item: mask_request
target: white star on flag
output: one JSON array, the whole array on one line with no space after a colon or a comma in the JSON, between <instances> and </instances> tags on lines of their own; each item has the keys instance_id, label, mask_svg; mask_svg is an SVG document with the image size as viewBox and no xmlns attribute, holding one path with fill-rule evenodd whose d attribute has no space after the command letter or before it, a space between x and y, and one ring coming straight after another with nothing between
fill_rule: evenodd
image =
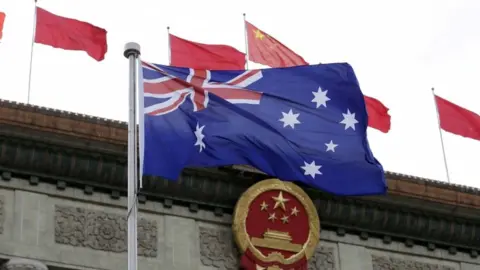
<instances>
[{"instance_id":1,"label":"white star on flag","mask_svg":"<svg viewBox=\"0 0 480 270\"><path fill-rule=\"evenodd\" d=\"M291 111L293 110L291 108L288 113L286 113L282 112L283 117L278 121L283 122L283 126L284 128L288 126L290 126L293 130L295 124L300 124L301 122L296 118L298 118L300 114L299 113L295 114Z\"/></svg>"},{"instance_id":2,"label":"white star on flag","mask_svg":"<svg viewBox=\"0 0 480 270\"><path fill-rule=\"evenodd\" d=\"M304 175L309 175L313 178L315 178L315 175L320 174L318 175L322 175L322 174L319 169L323 166L319 165L316 165L314 160L310 164L304 161L304 166L300 167L304 170Z\"/></svg>"},{"instance_id":3,"label":"white star on flag","mask_svg":"<svg viewBox=\"0 0 480 270\"><path fill-rule=\"evenodd\" d=\"M325 143L325 144L327 147L326 151L328 152L329 151L335 152L335 148L339 145L338 144L334 144L332 139L329 143Z\"/></svg>"},{"instance_id":4,"label":"white star on flag","mask_svg":"<svg viewBox=\"0 0 480 270\"><path fill-rule=\"evenodd\" d=\"M342 114L344 118L340 123L343 124L345 124L345 130L347 130L349 128L353 128L351 129L355 130L355 124L359 123L355 118L355 113L351 113L348 108L346 114Z\"/></svg>"},{"instance_id":5,"label":"white star on flag","mask_svg":"<svg viewBox=\"0 0 480 270\"><path fill-rule=\"evenodd\" d=\"M330 100L330 99L327 95L328 90L322 91L322 89L323 88L319 87L317 92L312 92L314 96L314 97L311 102L317 103L316 104L316 108L318 108L323 105L324 107L328 107L326 105L326 102Z\"/></svg>"},{"instance_id":6,"label":"white star on flag","mask_svg":"<svg viewBox=\"0 0 480 270\"><path fill-rule=\"evenodd\" d=\"M197 123L195 132L194 133L196 137L197 140L194 146L199 146L199 152L200 152L206 147L203 141L203 140L205 137L206 136L202 133L204 128L205 128L205 125L201 126Z\"/></svg>"}]
</instances>

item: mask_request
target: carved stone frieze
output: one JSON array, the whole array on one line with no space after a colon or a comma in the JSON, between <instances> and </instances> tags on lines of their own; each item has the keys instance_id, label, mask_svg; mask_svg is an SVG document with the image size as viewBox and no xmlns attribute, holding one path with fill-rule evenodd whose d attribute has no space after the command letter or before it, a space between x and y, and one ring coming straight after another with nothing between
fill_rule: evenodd
<instances>
[{"instance_id":1,"label":"carved stone frieze","mask_svg":"<svg viewBox=\"0 0 480 270\"><path fill-rule=\"evenodd\" d=\"M398 269L407 270L455 270L455 268L450 266L422 262L397 258L393 257L372 255L373 270L394 270Z\"/></svg>"},{"instance_id":2,"label":"carved stone frieze","mask_svg":"<svg viewBox=\"0 0 480 270\"><path fill-rule=\"evenodd\" d=\"M5 219L5 213L4 206L5 202L4 197L0 195L0 234L4 233L3 232L3 228Z\"/></svg>"},{"instance_id":3,"label":"carved stone frieze","mask_svg":"<svg viewBox=\"0 0 480 270\"><path fill-rule=\"evenodd\" d=\"M61 244L69 245L77 247L85 247L98 250L121 253L127 251L127 222L125 216L105 212L86 209L77 207L63 206L55 205L55 242ZM138 221L138 255L148 257L157 257L157 222L153 220L147 220L141 217Z\"/></svg>"},{"instance_id":4,"label":"carved stone frieze","mask_svg":"<svg viewBox=\"0 0 480 270\"><path fill-rule=\"evenodd\" d=\"M38 261L28 259L18 258L14 258L12 259L11 259L0 267L0 270L48 270L47 266L46 266L42 263Z\"/></svg>"},{"instance_id":5,"label":"carved stone frieze","mask_svg":"<svg viewBox=\"0 0 480 270\"><path fill-rule=\"evenodd\" d=\"M334 253L334 248L330 247L323 247L323 246L317 248L314 254L310 259L308 263L308 270L315 270L319 269L326 270L336 270L335 258Z\"/></svg>"},{"instance_id":6,"label":"carved stone frieze","mask_svg":"<svg viewBox=\"0 0 480 270\"><path fill-rule=\"evenodd\" d=\"M203 265L206 266L214 267L221 270L237 270L239 266L239 259L238 261L239 254L234 243L232 232L226 229L216 229L203 227L199 227L200 253L200 258Z\"/></svg>"}]
</instances>

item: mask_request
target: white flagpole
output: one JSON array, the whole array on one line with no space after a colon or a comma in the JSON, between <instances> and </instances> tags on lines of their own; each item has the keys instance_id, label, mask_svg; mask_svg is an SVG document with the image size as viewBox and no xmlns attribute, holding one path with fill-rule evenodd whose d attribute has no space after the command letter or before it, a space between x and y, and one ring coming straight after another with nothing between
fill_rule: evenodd
<instances>
[{"instance_id":1,"label":"white flagpole","mask_svg":"<svg viewBox=\"0 0 480 270\"><path fill-rule=\"evenodd\" d=\"M168 57L169 65L171 65L171 46L170 31L169 32L170 28L171 27L167 26L167 30L168 42Z\"/></svg>"},{"instance_id":2,"label":"white flagpole","mask_svg":"<svg viewBox=\"0 0 480 270\"><path fill-rule=\"evenodd\" d=\"M450 177L447 160L446 157L445 149L443 139L442 131L441 126L441 122L439 113L438 109L438 105L436 101L435 95L434 88L432 88L432 93L436 110L437 119L440 137L442 149L443 156L445 169L446 170L447 180L449 184L450 182Z\"/></svg>"},{"instance_id":3,"label":"white flagpole","mask_svg":"<svg viewBox=\"0 0 480 270\"><path fill-rule=\"evenodd\" d=\"M248 70L249 53L248 52L248 36L246 20L246 13L243 13L244 25L245 42L246 59L246 69Z\"/></svg>"},{"instance_id":4,"label":"white flagpole","mask_svg":"<svg viewBox=\"0 0 480 270\"><path fill-rule=\"evenodd\" d=\"M36 7L37 0L34 0L34 9L33 28L32 39L31 46L30 63L29 70L28 85L27 100L27 104L31 103L30 102L31 84L31 82L32 64L33 60L33 55L35 38L36 34L37 14L37 5Z\"/></svg>"},{"instance_id":5,"label":"white flagpole","mask_svg":"<svg viewBox=\"0 0 480 270\"><path fill-rule=\"evenodd\" d=\"M140 162L138 167L139 171L136 175L138 175L139 189L140 191L143 187L143 167L144 161L143 163L144 157L144 116L144 94L143 75L143 71L142 62L139 56L137 63L138 75L137 84L137 93L138 109L137 107L138 117L139 133L138 137L139 153L138 152L139 158L139 162Z\"/></svg>"},{"instance_id":6,"label":"white flagpole","mask_svg":"<svg viewBox=\"0 0 480 270\"><path fill-rule=\"evenodd\" d=\"M138 69L137 68L140 52L140 45L136 43L130 42L125 45L124 56L129 59L129 111L128 134L128 203L127 214L128 236L127 244L128 260L128 270L137 270L137 230L138 202L137 196L138 192L138 163L137 159L136 112L136 98L137 76Z\"/></svg>"}]
</instances>

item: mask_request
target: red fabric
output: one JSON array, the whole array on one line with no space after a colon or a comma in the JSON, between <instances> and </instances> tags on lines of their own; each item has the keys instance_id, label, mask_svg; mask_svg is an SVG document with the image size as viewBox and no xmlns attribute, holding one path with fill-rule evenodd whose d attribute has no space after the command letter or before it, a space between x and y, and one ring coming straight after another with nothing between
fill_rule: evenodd
<instances>
[{"instance_id":1,"label":"red fabric","mask_svg":"<svg viewBox=\"0 0 480 270\"><path fill-rule=\"evenodd\" d=\"M284 232L288 232L292 239L291 243L302 245L306 243L308 239L310 229L308 216L305 209L301 203L297 198L286 192L282 192L284 198L288 200L285 204L285 210L280 207L273 209L275 204L273 197L279 196L279 190L271 190L262 193L255 198L250 205L248 214L245 222L246 230L250 238L264 238L264 233L268 230L272 230ZM257 259L249 249L243 255L241 262L242 267L246 270L256 270L256 265L264 267L276 265L283 269L302 270L306 270L307 265L305 257L292 265L283 265L277 262L267 263L262 262L258 257ZM273 252L280 252L286 259L294 254L294 252L260 247L255 247L265 256ZM268 208L262 211L261 204L264 202L268 204ZM288 223L283 223L281 218L288 215ZM276 218L273 222L269 219L270 214L275 214ZM294 207L299 211L296 215L291 214Z\"/></svg>"},{"instance_id":2,"label":"red fabric","mask_svg":"<svg viewBox=\"0 0 480 270\"><path fill-rule=\"evenodd\" d=\"M0 40L2 39L3 33L3 28L6 15L5 13L1 12L0 13Z\"/></svg>"},{"instance_id":3,"label":"red fabric","mask_svg":"<svg viewBox=\"0 0 480 270\"><path fill-rule=\"evenodd\" d=\"M51 46L55 48L59 48L67 50L79 50L84 51L93 58L98 61L103 60L107 50L107 32L106 30L85 22L59 16L37 7L37 20L35 38L35 42Z\"/></svg>"},{"instance_id":4,"label":"red fabric","mask_svg":"<svg viewBox=\"0 0 480 270\"><path fill-rule=\"evenodd\" d=\"M440 121L440 125L443 130L465 137L477 140L480 140L480 115L459 106L453 103L438 96L434 96L437 104Z\"/></svg>"},{"instance_id":5,"label":"red fabric","mask_svg":"<svg viewBox=\"0 0 480 270\"><path fill-rule=\"evenodd\" d=\"M379 101L377 99L366 96L364 96L368 117L368 126L369 126L387 134L390 129L391 124L390 121L391 118L388 112L390 110Z\"/></svg>"},{"instance_id":6,"label":"red fabric","mask_svg":"<svg viewBox=\"0 0 480 270\"><path fill-rule=\"evenodd\" d=\"M249 60L254 62L272 67L287 67L303 65L308 65L308 63L301 57L277 40L267 34L249 22L245 22L248 40L248 50Z\"/></svg>"},{"instance_id":7,"label":"red fabric","mask_svg":"<svg viewBox=\"0 0 480 270\"><path fill-rule=\"evenodd\" d=\"M245 54L230 46L224 45L215 45L205 44L189 41L170 34L171 65L179 67L187 67L196 69L217 70L244 70L246 62Z\"/></svg>"}]
</instances>

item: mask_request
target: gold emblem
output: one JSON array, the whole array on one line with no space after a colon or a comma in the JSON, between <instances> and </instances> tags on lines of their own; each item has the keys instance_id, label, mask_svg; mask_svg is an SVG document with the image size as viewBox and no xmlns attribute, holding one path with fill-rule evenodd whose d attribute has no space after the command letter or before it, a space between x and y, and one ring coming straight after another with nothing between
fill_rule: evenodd
<instances>
[{"instance_id":1,"label":"gold emblem","mask_svg":"<svg viewBox=\"0 0 480 270\"><path fill-rule=\"evenodd\" d=\"M310 198L301 188L290 182L286 182L275 179L268 179L251 186L240 198L235 208L232 227L237 245L243 254L248 250L257 260L256 269L282 269L290 264L301 263L300 260L308 260L313 255L319 240L320 230L320 223L317 212Z\"/></svg>"}]
</instances>

